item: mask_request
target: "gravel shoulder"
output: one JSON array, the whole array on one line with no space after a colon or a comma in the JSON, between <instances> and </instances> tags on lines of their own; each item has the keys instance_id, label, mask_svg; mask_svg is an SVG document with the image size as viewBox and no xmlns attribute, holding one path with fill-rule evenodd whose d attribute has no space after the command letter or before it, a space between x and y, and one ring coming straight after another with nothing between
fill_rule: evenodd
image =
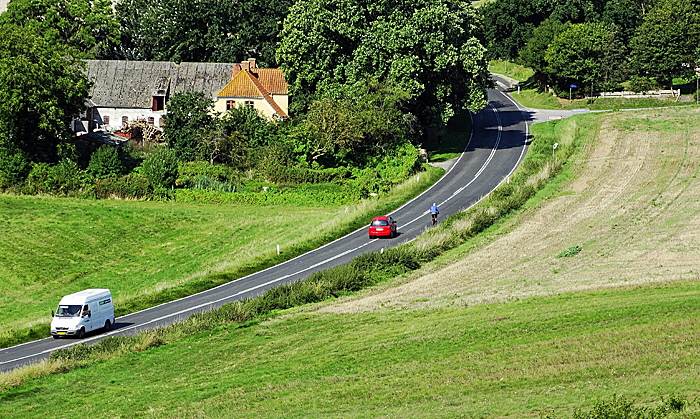
<instances>
[{"instance_id":1,"label":"gravel shoulder","mask_svg":"<svg viewBox=\"0 0 700 419\"><path fill-rule=\"evenodd\" d=\"M659 109L634 112L600 113L601 130L575 162L577 176L564 185L561 193L510 218L498 233L461 247L416 272L348 298L323 306L321 310L335 313L380 310L431 308L470 305L525 298L533 296L655 282L700 278L700 155L700 109ZM572 246L582 246L581 252L572 257L556 257Z\"/></svg>"}]
</instances>

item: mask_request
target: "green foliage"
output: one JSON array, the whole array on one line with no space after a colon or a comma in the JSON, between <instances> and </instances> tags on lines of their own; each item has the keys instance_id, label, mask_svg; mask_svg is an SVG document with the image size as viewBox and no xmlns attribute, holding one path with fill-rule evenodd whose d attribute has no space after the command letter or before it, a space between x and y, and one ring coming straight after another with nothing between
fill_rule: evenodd
<instances>
[{"instance_id":1,"label":"green foliage","mask_svg":"<svg viewBox=\"0 0 700 419\"><path fill-rule=\"evenodd\" d=\"M568 86L572 83L578 84L580 89L599 87L605 90L613 90L624 80L625 72L618 68L625 61L620 58L625 55L625 47L616 39L614 29L602 23L585 23L573 25L568 29L556 36L546 51L544 59L547 63L546 71L555 75L560 85L559 87L568 93Z\"/></svg>"},{"instance_id":2,"label":"green foliage","mask_svg":"<svg viewBox=\"0 0 700 419\"><path fill-rule=\"evenodd\" d=\"M30 193L37 194L49 194L84 197L91 197L94 189L93 178L86 172L80 169L75 161L64 159L55 165L50 165L46 163L38 163L34 164L27 178L26 190Z\"/></svg>"},{"instance_id":3,"label":"green foliage","mask_svg":"<svg viewBox=\"0 0 700 419\"><path fill-rule=\"evenodd\" d=\"M284 22L278 56L293 95L315 94L332 96L342 86L350 86L369 77L384 81L409 95L408 110L420 119L424 125L445 123L445 117L459 109L481 110L486 106L485 89L488 85L488 74L484 48L479 41L481 25L469 3L449 0L431 1L426 0L385 3L364 0L350 4L341 0L302 0L294 3Z\"/></svg>"},{"instance_id":4,"label":"green foliage","mask_svg":"<svg viewBox=\"0 0 700 419\"><path fill-rule=\"evenodd\" d=\"M20 183L26 178L31 168L31 165L27 157L22 151L11 145L5 146L0 145L0 189L9 187Z\"/></svg>"},{"instance_id":5,"label":"green foliage","mask_svg":"<svg viewBox=\"0 0 700 419\"><path fill-rule=\"evenodd\" d=\"M563 251L563 252L557 255L557 258L572 257L576 255L581 252L582 248L581 246L573 246Z\"/></svg>"},{"instance_id":6,"label":"green foliage","mask_svg":"<svg viewBox=\"0 0 700 419\"><path fill-rule=\"evenodd\" d=\"M108 145L102 145L91 155L87 170L90 173L98 179L112 177L116 177L122 174L125 169L118 149Z\"/></svg>"},{"instance_id":7,"label":"green foliage","mask_svg":"<svg viewBox=\"0 0 700 419\"><path fill-rule=\"evenodd\" d=\"M296 187L283 189L271 187L266 191L256 192L230 192L224 187L193 189L179 189L174 192L173 199L178 202L183 203L235 204L243 204L259 206L270 206L274 205L283 206L323 206L348 204L357 199L351 188L334 184L303 184Z\"/></svg>"},{"instance_id":8,"label":"green foliage","mask_svg":"<svg viewBox=\"0 0 700 419\"><path fill-rule=\"evenodd\" d=\"M269 165L265 168L264 174L265 178L275 183L292 184L315 183L326 183L330 182L339 183L350 176L350 169L343 167L320 169L312 169L286 166L281 164Z\"/></svg>"},{"instance_id":9,"label":"green foliage","mask_svg":"<svg viewBox=\"0 0 700 419\"><path fill-rule=\"evenodd\" d=\"M79 58L99 58L103 52L119 43L119 24L111 8L112 2L108 0L13 0L7 6L7 10L0 15L0 25L15 25L25 27L44 39L49 44L69 48L72 55Z\"/></svg>"},{"instance_id":10,"label":"green foliage","mask_svg":"<svg viewBox=\"0 0 700 419\"><path fill-rule=\"evenodd\" d=\"M572 416L572 419L660 419L666 417L670 414L682 411L687 402L675 396L673 396L666 400L659 406L655 408L639 407L635 406L633 401L623 396L614 395L612 399L607 401L600 401L589 411L584 411L578 408Z\"/></svg>"},{"instance_id":11,"label":"green foliage","mask_svg":"<svg viewBox=\"0 0 700 419\"><path fill-rule=\"evenodd\" d=\"M88 96L89 84L82 70L84 63L58 49L60 45L51 44L30 29L7 24L0 26L0 137L8 140L10 144L21 150L33 161L41 161L50 162L58 160L56 147L60 143L68 142L71 137L70 122L84 110L85 102Z\"/></svg>"},{"instance_id":12,"label":"green foliage","mask_svg":"<svg viewBox=\"0 0 700 419\"><path fill-rule=\"evenodd\" d=\"M531 68L535 71L535 79L542 90L547 84L548 63L545 58L546 51L553 42L556 37L569 28L570 24L562 23L551 19L547 19L534 29L532 34L524 48L520 50L519 57L522 64Z\"/></svg>"},{"instance_id":13,"label":"green foliage","mask_svg":"<svg viewBox=\"0 0 700 419\"><path fill-rule=\"evenodd\" d=\"M605 3L592 0L546 0L542 1L524 0L510 0L508 1L495 1L484 4L478 10L484 21L485 44L489 52L489 59L503 59L514 60L518 58L519 53L525 46L531 37L535 29L546 19L562 22L579 23L599 21L602 8Z\"/></svg>"},{"instance_id":14,"label":"green foliage","mask_svg":"<svg viewBox=\"0 0 700 419\"><path fill-rule=\"evenodd\" d=\"M275 47L281 27L281 22L289 7L287 2L279 1L250 0L245 2L238 2L230 0L190 0L155 2L140 0L123 0L115 4L116 14L122 26L122 47L114 53L115 58L164 61L215 62L238 62L251 58L258 58L263 66L276 67Z\"/></svg>"},{"instance_id":15,"label":"green foliage","mask_svg":"<svg viewBox=\"0 0 700 419\"><path fill-rule=\"evenodd\" d=\"M643 20L630 42L632 66L636 69L638 75L658 78L661 83L670 83L674 77L686 77L692 74L699 58L697 47L700 42L700 5L696 1L680 0L658 0L649 12L644 15Z\"/></svg>"},{"instance_id":16,"label":"green foliage","mask_svg":"<svg viewBox=\"0 0 700 419\"><path fill-rule=\"evenodd\" d=\"M168 111L164 118L165 125L164 130L164 137L169 147L173 149L182 161L194 161L201 151L200 139L209 132L215 128L214 117L210 114L213 106L213 101L202 92L186 92L173 95L168 102Z\"/></svg>"},{"instance_id":17,"label":"green foliage","mask_svg":"<svg viewBox=\"0 0 700 419\"><path fill-rule=\"evenodd\" d=\"M212 165L203 161L194 161L180 164L178 171L181 178L200 176L204 176L222 181L233 181L237 180L238 174L233 168L223 165Z\"/></svg>"},{"instance_id":18,"label":"green foliage","mask_svg":"<svg viewBox=\"0 0 700 419\"><path fill-rule=\"evenodd\" d=\"M255 108L244 106L236 106L227 111L219 122L225 132L230 135L236 132L244 137L246 145L251 148L261 148L277 142L278 137L279 123L271 122Z\"/></svg>"},{"instance_id":19,"label":"green foliage","mask_svg":"<svg viewBox=\"0 0 700 419\"><path fill-rule=\"evenodd\" d=\"M109 177L96 180L95 188L95 192L98 198L145 199L153 198L153 188L148 178L142 174L132 173L127 175L118 177Z\"/></svg>"},{"instance_id":20,"label":"green foliage","mask_svg":"<svg viewBox=\"0 0 700 419\"><path fill-rule=\"evenodd\" d=\"M173 187L177 178L180 161L174 150L164 147L159 147L156 152L148 156L143 162L141 166L141 172L150 182L154 187L167 188Z\"/></svg>"}]
</instances>

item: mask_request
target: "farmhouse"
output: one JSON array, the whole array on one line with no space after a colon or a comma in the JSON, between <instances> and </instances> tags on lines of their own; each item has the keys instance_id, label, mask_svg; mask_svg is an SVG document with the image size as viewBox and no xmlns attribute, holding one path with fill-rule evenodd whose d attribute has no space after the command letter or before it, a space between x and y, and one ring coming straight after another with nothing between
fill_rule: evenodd
<instances>
[{"instance_id":1,"label":"farmhouse","mask_svg":"<svg viewBox=\"0 0 700 419\"><path fill-rule=\"evenodd\" d=\"M73 130L78 135L99 130L111 132L118 130L125 124L138 120L143 120L156 127L164 126L163 116L167 113L167 100L177 93L192 91L203 92L213 100L215 111L224 112L234 106L251 106L269 117L287 118L288 97L287 86L282 71L278 69L262 69L257 67L254 58L239 64L223 63L190 63L108 60L87 60L87 78L93 83L85 114L73 123Z\"/></svg>"}]
</instances>

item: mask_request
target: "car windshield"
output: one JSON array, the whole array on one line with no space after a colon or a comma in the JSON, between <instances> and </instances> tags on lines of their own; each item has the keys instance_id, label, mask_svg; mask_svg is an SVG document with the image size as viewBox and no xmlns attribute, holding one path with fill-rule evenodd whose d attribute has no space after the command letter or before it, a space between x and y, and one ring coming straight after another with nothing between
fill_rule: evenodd
<instances>
[{"instance_id":1,"label":"car windshield","mask_svg":"<svg viewBox=\"0 0 700 419\"><path fill-rule=\"evenodd\" d=\"M81 306L79 305L59 305L55 316L62 317L79 317Z\"/></svg>"},{"instance_id":2,"label":"car windshield","mask_svg":"<svg viewBox=\"0 0 700 419\"><path fill-rule=\"evenodd\" d=\"M389 224L387 220L373 220L371 225L374 226L388 226Z\"/></svg>"}]
</instances>

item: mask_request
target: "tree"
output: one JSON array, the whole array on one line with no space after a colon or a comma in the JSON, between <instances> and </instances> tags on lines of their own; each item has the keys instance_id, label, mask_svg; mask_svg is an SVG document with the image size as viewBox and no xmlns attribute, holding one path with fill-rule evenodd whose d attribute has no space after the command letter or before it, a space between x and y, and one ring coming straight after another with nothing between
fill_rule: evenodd
<instances>
[{"instance_id":1,"label":"tree","mask_svg":"<svg viewBox=\"0 0 700 419\"><path fill-rule=\"evenodd\" d=\"M525 46L519 53L521 63L531 68L535 71L534 77L542 90L548 82L548 64L545 58L545 54L547 50L557 36L569 28L569 24L562 23L553 19L545 19L533 32L532 36Z\"/></svg>"},{"instance_id":2,"label":"tree","mask_svg":"<svg viewBox=\"0 0 700 419\"><path fill-rule=\"evenodd\" d=\"M277 56L294 96L314 95L334 97L335 92L371 77L384 81L409 95L409 109L425 125L442 125L457 109L481 110L487 105L485 89L489 85L485 51L479 40L481 23L469 3L455 0L396 0L385 2L366 0L299 0L291 8L284 24Z\"/></svg>"},{"instance_id":3,"label":"tree","mask_svg":"<svg viewBox=\"0 0 700 419\"><path fill-rule=\"evenodd\" d=\"M198 142L202 132L211 130L214 126L216 117L211 115L213 101L201 92L186 92L173 95L168 104L168 111L164 117L164 137L169 147L173 149L178 157L184 161L192 161L196 159L200 148Z\"/></svg>"},{"instance_id":4,"label":"tree","mask_svg":"<svg viewBox=\"0 0 700 419\"><path fill-rule=\"evenodd\" d=\"M489 51L488 58L493 59L498 58L512 60L516 59L531 37L533 32L544 20L549 19L561 22L579 23L599 21L605 1L593 0L504 0L486 3L478 9L486 25L484 25L485 43Z\"/></svg>"},{"instance_id":5,"label":"tree","mask_svg":"<svg viewBox=\"0 0 700 419\"><path fill-rule=\"evenodd\" d=\"M113 12L111 0L12 0L7 6L7 10L0 15L0 26L10 24L24 27L31 30L45 39L49 45L59 45L63 48L70 49L71 54L80 58L99 58L105 50L109 49L119 41L119 25Z\"/></svg>"},{"instance_id":6,"label":"tree","mask_svg":"<svg viewBox=\"0 0 700 419\"><path fill-rule=\"evenodd\" d=\"M274 52L283 19L287 12L289 3L282 1L249 0L244 2L232 0L158 0L154 1L138 0L123 0L116 3L115 7L122 29L122 47L114 53L116 57L146 60L205 62L238 62L251 58L258 58L261 66L276 66Z\"/></svg>"},{"instance_id":7,"label":"tree","mask_svg":"<svg viewBox=\"0 0 700 419\"><path fill-rule=\"evenodd\" d=\"M659 82L671 83L674 77L685 77L693 74L693 68L697 58L695 53L697 46L700 42L700 3L696 0L659 0L653 8L644 16L643 20L630 44L632 65L638 76L657 78Z\"/></svg>"},{"instance_id":8,"label":"tree","mask_svg":"<svg viewBox=\"0 0 700 419\"><path fill-rule=\"evenodd\" d=\"M612 74L618 74L605 67L616 65L620 62L612 58L611 50L617 49L621 51L623 47L614 40L614 30L609 26L602 23L584 23L582 24L575 24L555 38L545 54L545 59L548 64L548 69L559 82L559 88L566 88L571 82L579 84L592 90L596 87L600 88L603 82L607 83L621 80L612 80Z\"/></svg>"},{"instance_id":9,"label":"tree","mask_svg":"<svg viewBox=\"0 0 700 419\"><path fill-rule=\"evenodd\" d=\"M57 145L71 141L72 135L70 124L84 109L89 90L89 85L84 72L84 62L64 53L29 29L11 25L2 25L0 29L0 136L23 152L33 161L58 161Z\"/></svg>"}]
</instances>

